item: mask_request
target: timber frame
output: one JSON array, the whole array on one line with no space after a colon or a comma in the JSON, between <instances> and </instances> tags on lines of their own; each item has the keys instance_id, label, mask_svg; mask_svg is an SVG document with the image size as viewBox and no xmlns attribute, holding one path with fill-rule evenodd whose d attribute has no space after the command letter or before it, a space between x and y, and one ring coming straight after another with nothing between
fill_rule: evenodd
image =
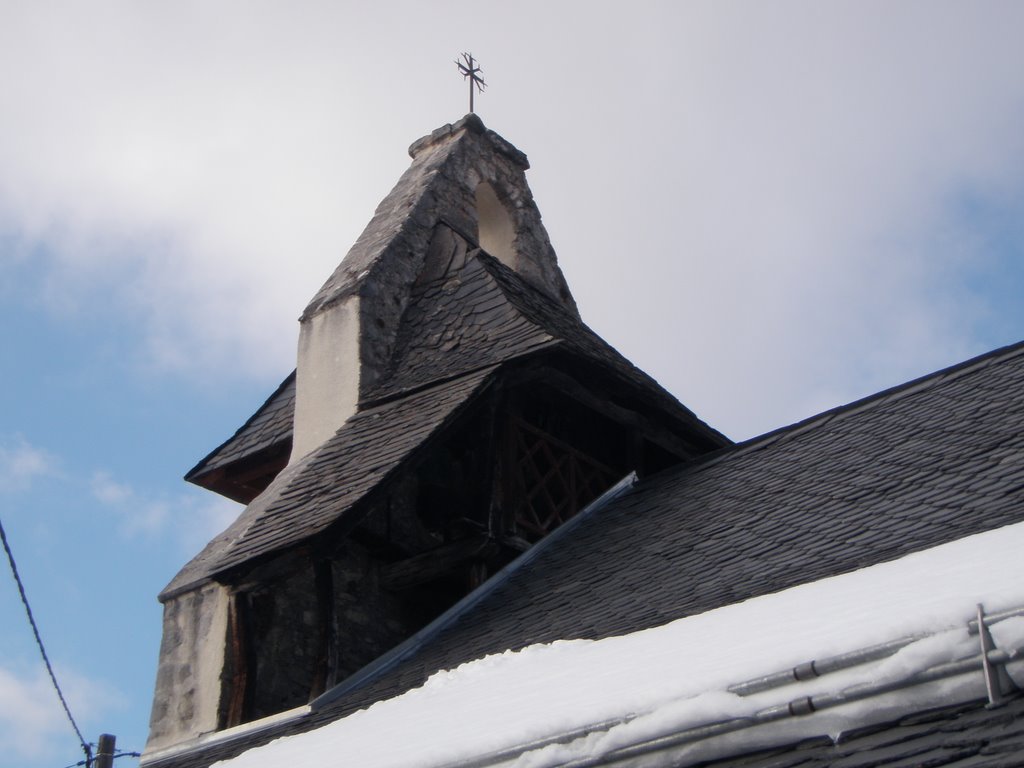
<instances>
[{"instance_id":1,"label":"timber frame","mask_svg":"<svg viewBox=\"0 0 1024 768\"><path fill-rule=\"evenodd\" d=\"M701 451L682 423L674 421L659 405L596 365L556 352L546 352L507 367L436 436L423 444L390 476L362 500L352 514L306 544L219 575L232 593L220 723L229 727L307 703L424 626L633 470L641 475L687 461ZM360 650L345 638L359 632ZM274 671L284 666L291 671L286 677Z\"/></svg>"}]
</instances>

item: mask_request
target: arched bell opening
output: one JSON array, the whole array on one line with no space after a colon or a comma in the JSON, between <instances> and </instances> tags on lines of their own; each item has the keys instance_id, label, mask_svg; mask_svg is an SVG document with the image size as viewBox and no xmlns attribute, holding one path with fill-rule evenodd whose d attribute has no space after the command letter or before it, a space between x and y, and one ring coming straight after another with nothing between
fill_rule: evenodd
<instances>
[{"instance_id":1,"label":"arched bell opening","mask_svg":"<svg viewBox=\"0 0 1024 768\"><path fill-rule=\"evenodd\" d=\"M493 187L488 182L482 182L477 186L475 195L478 220L478 241L481 248L513 270L518 269L518 259L515 247L516 231L512 217L497 195Z\"/></svg>"}]
</instances>

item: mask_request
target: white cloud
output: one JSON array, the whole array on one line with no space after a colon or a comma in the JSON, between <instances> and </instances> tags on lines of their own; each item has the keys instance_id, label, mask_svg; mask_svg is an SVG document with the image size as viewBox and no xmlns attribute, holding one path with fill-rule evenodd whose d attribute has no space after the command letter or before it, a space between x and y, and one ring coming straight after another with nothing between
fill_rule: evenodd
<instances>
[{"instance_id":1,"label":"white cloud","mask_svg":"<svg viewBox=\"0 0 1024 768\"><path fill-rule=\"evenodd\" d=\"M55 474L57 467L57 458L44 450L31 445L21 437L17 436L0 444L0 491L27 490L35 479Z\"/></svg>"},{"instance_id":2,"label":"white cloud","mask_svg":"<svg viewBox=\"0 0 1024 768\"><path fill-rule=\"evenodd\" d=\"M184 523L178 533L184 551L191 555L197 552L238 517L243 506L224 497L197 491L197 495L191 495L182 499L185 516Z\"/></svg>"},{"instance_id":3,"label":"white cloud","mask_svg":"<svg viewBox=\"0 0 1024 768\"><path fill-rule=\"evenodd\" d=\"M113 481L109 474L104 472L96 472L93 476L91 485L93 493L96 499L104 504L112 506L121 506L129 503L134 494L129 486Z\"/></svg>"},{"instance_id":4,"label":"white cloud","mask_svg":"<svg viewBox=\"0 0 1024 768\"><path fill-rule=\"evenodd\" d=\"M0 664L0 741L4 746L3 763L9 765L48 760L54 764L64 765L82 757L73 729L66 717L50 680L42 665L18 665L8 659ZM80 727L85 728L102 718L104 714L125 707L125 696L105 682L88 678L70 669L58 668L56 672L69 706Z\"/></svg>"},{"instance_id":5,"label":"white cloud","mask_svg":"<svg viewBox=\"0 0 1024 768\"><path fill-rule=\"evenodd\" d=\"M154 500L143 498L129 485L115 481L108 473L100 471L93 474L91 488L94 497L105 506L118 514L121 521L120 533L128 538L141 537L153 537L162 531L167 520L170 505L162 500Z\"/></svg>"},{"instance_id":6,"label":"white cloud","mask_svg":"<svg viewBox=\"0 0 1024 768\"><path fill-rule=\"evenodd\" d=\"M184 553L191 554L234 520L242 509L241 505L222 497L212 497L207 493L191 492L170 498L154 497L138 491L131 486L113 479L109 473L98 470L91 479L91 489L94 497L118 517L120 535L130 539L138 538L149 539L169 536L176 540Z\"/></svg>"},{"instance_id":7,"label":"white cloud","mask_svg":"<svg viewBox=\"0 0 1024 768\"><path fill-rule=\"evenodd\" d=\"M972 196L1012 208L1024 198L1024 141L1018 127L1024 111L1024 71L1011 28L1024 18L1009 6L828 4L789 3L747 7L702 5L677 26L651 24L647 69L664 93L655 111L615 134L585 131L568 177L596 181L576 186L576 205L593 204L600 226L566 231L548 209L562 258L597 300L582 302L593 322L698 411L733 434L751 434L981 351L995 342L978 337L986 297L966 289L967 277L984 273L993 256L958 203ZM594 175L594 161L609 154L616 167ZM621 166L636 169L624 184Z\"/></svg>"},{"instance_id":8,"label":"white cloud","mask_svg":"<svg viewBox=\"0 0 1024 768\"><path fill-rule=\"evenodd\" d=\"M109 306L132 317L145 342L140 356L153 366L213 379L285 373L293 364L297 313L345 252L407 162L402 149L417 136L462 114L464 91L450 59L472 39L491 86L478 105L486 122L532 155L531 183L586 319L701 413L730 432L748 434L979 351L993 342L979 337L978 324L993 308L962 284L991 264L989 245L959 204L967 197L1016 213L1024 196L1024 68L1018 38L1024 6L999 3L780 3L750 6L697 3L593 4L584 16L575 5L524 4L514 17L496 3L465 14L460 5L310 3L302 15L272 3L141 5L124 1L54 10L33 3L11 10L0 33L0 66L20 76L0 81L0 103L16 117L0 127L0 228L47 243L51 304L64 313Z\"/></svg>"},{"instance_id":9,"label":"white cloud","mask_svg":"<svg viewBox=\"0 0 1024 768\"><path fill-rule=\"evenodd\" d=\"M150 360L163 367L201 369L215 358L251 372L269 364L277 374L293 356L294 321L303 300L312 294L339 246L337 211L353 203L338 186L339 160L354 153L331 138L345 114L328 95L337 67L323 60L327 38L279 46L273 38L290 34L285 18L262 21L252 12L213 14L198 5L183 4L174 10L109 2L105 8L12 9L0 34L0 65L21 74L0 84L0 99L17 119L0 128L0 221L51 246L51 301L65 312L103 293L142 318ZM294 60L297 44L305 48L299 64ZM368 215L373 201L361 203Z\"/></svg>"}]
</instances>

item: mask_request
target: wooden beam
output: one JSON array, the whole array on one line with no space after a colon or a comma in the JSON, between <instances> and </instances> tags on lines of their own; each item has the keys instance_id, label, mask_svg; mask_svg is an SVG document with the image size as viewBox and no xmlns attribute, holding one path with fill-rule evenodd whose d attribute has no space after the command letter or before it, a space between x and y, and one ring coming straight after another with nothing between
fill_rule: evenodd
<instances>
[{"instance_id":1,"label":"wooden beam","mask_svg":"<svg viewBox=\"0 0 1024 768\"><path fill-rule=\"evenodd\" d=\"M647 439L682 459L691 458L698 453L689 441L665 428L636 411L614 403L593 393L570 375L554 369L546 369L543 373L543 382L589 408L605 415L614 421L637 430Z\"/></svg>"},{"instance_id":2,"label":"wooden beam","mask_svg":"<svg viewBox=\"0 0 1024 768\"><path fill-rule=\"evenodd\" d=\"M449 573L466 561L475 558L485 558L499 552L499 546L488 536L480 535L448 543L430 551L393 563L381 566L380 572L381 584L387 590L401 590L416 586L433 580Z\"/></svg>"},{"instance_id":3,"label":"wooden beam","mask_svg":"<svg viewBox=\"0 0 1024 768\"><path fill-rule=\"evenodd\" d=\"M310 702L325 691L332 673L330 661L331 628L333 623L334 601L333 567L330 560L322 560L314 564L314 580L317 598L316 657L310 691Z\"/></svg>"},{"instance_id":4,"label":"wooden beam","mask_svg":"<svg viewBox=\"0 0 1024 768\"><path fill-rule=\"evenodd\" d=\"M227 689L222 695L222 712L221 729L240 725L246 718L246 707L249 696L249 687L248 672L249 668L248 647L246 640L245 594L235 593L230 596L228 607L228 645L227 649L228 663L228 675L222 679L222 683Z\"/></svg>"}]
</instances>

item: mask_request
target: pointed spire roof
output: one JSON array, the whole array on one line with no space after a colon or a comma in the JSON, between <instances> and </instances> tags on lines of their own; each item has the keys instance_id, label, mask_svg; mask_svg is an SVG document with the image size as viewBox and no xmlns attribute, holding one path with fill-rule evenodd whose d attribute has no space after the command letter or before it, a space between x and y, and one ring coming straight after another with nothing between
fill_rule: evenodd
<instances>
[{"instance_id":1,"label":"pointed spire roof","mask_svg":"<svg viewBox=\"0 0 1024 768\"><path fill-rule=\"evenodd\" d=\"M372 219L339 266L306 306L303 317L312 316L347 296L363 291L371 284L382 283L397 289L407 289L417 277L436 225L443 222L474 245L481 245L481 222L475 196L481 183L491 186L513 220L518 271L537 288L576 313L576 308L524 176L529 164L526 155L493 131L486 128L478 116L470 113L456 123L445 125L413 143L409 149L413 162L389 194L379 204Z\"/></svg>"},{"instance_id":2,"label":"pointed spire roof","mask_svg":"<svg viewBox=\"0 0 1024 768\"><path fill-rule=\"evenodd\" d=\"M681 415L711 445L724 445L728 439L713 431L585 326L579 316L525 179L526 156L471 114L418 140L409 149L413 162L386 198L349 253L308 304L302 316L305 325L355 296L358 300L360 344L353 366L359 369L357 407L556 345L600 364L641 388L664 408ZM237 433L188 472L186 479L239 500L252 491L224 482L238 466L249 472L248 464L272 456L274 472L280 469L278 457L291 447L296 401L294 372ZM500 251L505 244L511 248L501 255L486 252L481 241ZM500 237L512 233L511 243Z\"/></svg>"}]
</instances>

